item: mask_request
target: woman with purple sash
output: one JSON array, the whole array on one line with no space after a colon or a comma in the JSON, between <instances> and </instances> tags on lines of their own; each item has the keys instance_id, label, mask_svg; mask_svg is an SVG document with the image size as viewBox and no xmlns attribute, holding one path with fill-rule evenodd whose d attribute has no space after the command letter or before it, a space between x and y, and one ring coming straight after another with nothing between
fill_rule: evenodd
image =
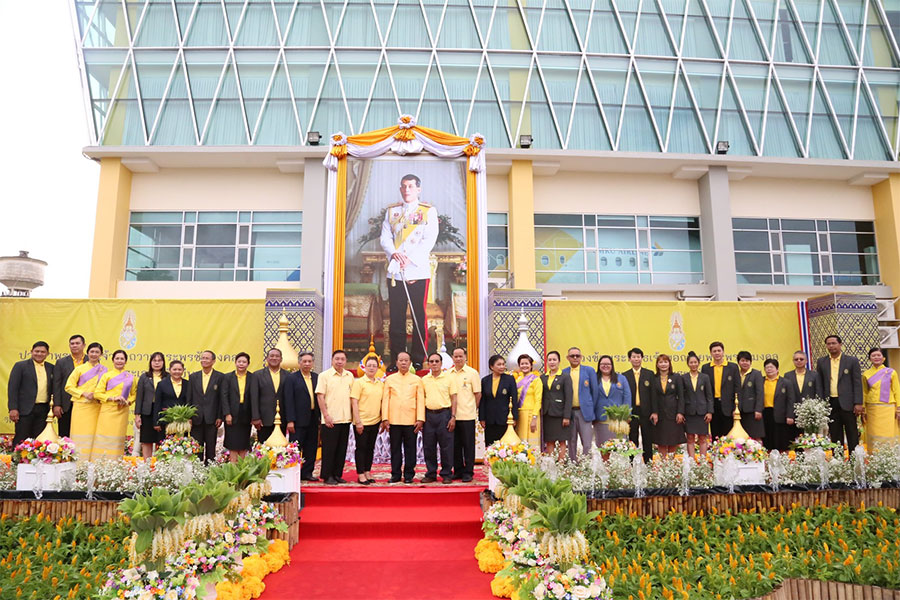
<instances>
[{"instance_id":1,"label":"woman with purple sash","mask_svg":"<svg viewBox=\"0 0 900 600\"><path fill-rule=\"evenodd\" d=\"M539 373L532 372L533 360L529 355L523 354L517 360L518 370L513 373L517 383L516 398L519 415L516 430L517 436L539 452L541 448L541 428L540 419L543 396L543 384Z\"/></svg>"},{"instance_id":2,"label":"woman with purple sash","mask_svg":"<svg viewBox=\"0 0 900 600\"><path fill-rule=\"evenodd\" d=\"M865 419L865 445L870 453L877 444L893 444L900 441L900 427L898 427L898 417L900 417L900 384L896 371L884 365L885 356L881 348L872 348L869 353L869 359L872 366L862 374L864 395Z\"/></svg>"},{"instance_id":3,"label":"woman with purple sash","mask_svg":"<svg viewBox=\"0 0 900 600\"><path fill-rule=\"evenodd\" d=\"M102 375L93 396L100 401L100 412L90 460L105 459L120 459L124 454L125 439L128 426L130 411L129 407L134 403L136 394L136 382L134 376L125 369L127 358L126 351L119 349L112 354L113 368Z\"/></svg>"},{"instance_id":4,"label":"woman with purple sash","mask_svg":"<svg viewBox=\"0 0 900 600\"><path fill-rule=\"evenodd\" d=\"M90 461L100 410L100 404L93 394L102 375L107 372L107 368L99 363L103 353L103 347L98 342L92 342L87 348L86 354L87 360L73 370L65 384L65 391L72 397L72 406L71 437L78 451L77 460L82 461Z\"/></svg>"}]
</instances>

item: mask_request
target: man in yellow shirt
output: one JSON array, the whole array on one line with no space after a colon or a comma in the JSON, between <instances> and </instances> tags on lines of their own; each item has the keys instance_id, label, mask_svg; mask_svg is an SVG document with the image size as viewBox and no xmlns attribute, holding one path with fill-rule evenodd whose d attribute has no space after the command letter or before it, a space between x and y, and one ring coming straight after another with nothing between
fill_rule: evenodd
<instances>
[{"instance_id":1,"label":"man in yellow shirt","mask_svg":"<svg viewBox=\"0 0 900 600\"><path fill-rule=\"evenodd\" d=\"M257 430L257 438L260 443L264 443L274 430L274 422L277 404L282 422L282 432L286 431L286 412L284 392L288 378L288 372L280 368L283 359L281 351L277 348L271 348L266 354L266 365L260 370L253 372L252 383L250 387L251 411L251 423Z\"/></svg>"},{"instance_id":2,"label":"man in yellow shirt","mask_svg":"<svg viewBox=\"0 0 900 600\"><path fill-rule=\"evenodd\" d=\"M328 486L347 482L342 477L347 450L352 416L350 395L354 376L344 368L346 364L346 353L339 349L332 353L332 367L319 375L315 390L321 414L322 461L320 475Z\"/></svg>"},{"instance_id":3,"label":"man in yellow shirt","mask_svg":"<svg viewBox=\"0 0 900 600\"><path fill-rule=\"evenodd\" d=\"M842 339L837 335L829 335L825 340L825 345L829 355L818 359L817 366L821 387L830 399L831 411L831 421L829 425L829 435L832 442L842 444L846 441L847 448L851 453L859 443L859 433L857 423L857 416L863 414L863 394L861 368L857 357L842 354Z\"/></svg>"},{"instance_id":4,"label":"man in yellow shirt","mask_svg":"<svg viewBox=\"0 0 900 600\"><path fill-rule=\"evenodd\" d=\"M456 378L457 388L457 396L456 425L454 431L454 459L453 480L461 480L465 483L473 481L474 471L477 409L481 399L481 379L479 373L473 368L467 365L467 350L463 347L459 347L453 350L452 356L454 364L449 373Z\"/></svg>"},{"instance_id":5,"label":"man in yellow shirt","mask_svg":"<svg viewBox=\"0 0 900 600\"><path fill-rule=\"evenodd\" d=\"M49 345L43 341L33 343L30 358L14 364L8 380L8 400L9 418L15 425L13 446L29 438L36 438L44 428L49 410L53 387L53 364L46 361L49 351Z\"/></svg>"},{"instance_id":6,"label":"man in yellow shirt","mask_svg":"<svg viewBox=\"0 0 900 600\"><path fill-rule=\"evenodd\" d=\"M218 430L222 423L223 407L223 397L226 389L224 374L213 368L216 361L216 354L210 350L204 350L200 356L201 370L191 374L188 381L191 388L191 404L197 408L197 413L192 420L191 436L196 439L204 453L204 461L209 464L215 461L216 446Z\"/></svg>"},{"instance_id":7,"label":"man in yellow shirt","mask_svg":"<svg viewBox=\"0 0 900 600\"><path fill-rule=\"evenodd\" d=\"M457 399L458 389L456 378L449 373L442 371L442 356L437 353L431 353L428 358L429 373L422 378L425 395L426 416L423 434L424 452L426 467L426 473L422 483L431 483L436 481L437 469L437 446L440 450L441 476L443 484L452 484L453 434L456 424Z\"/></svg>"},{"instance_id":8,"label":"man in yellow shirt","mask_svg":"<svg viewBox=\"0 0 900 600\"><path fill-rule=\"evenodd\" d=\"M380 363L377 358L372 356L366 359L364 366L364 376L356 379L353 383L351 390L351 404L355 438L355 460L358 479L361 484L368 485L375 482L370 470L374 459L374 450L381 420L381 405L383 398L384 382L375 378Z\"/></svg>"},{"instance_id":9,"label":"man in yellow shirt","mask_svg":"<svg viewBox=\"0 0 900 600\"><path fill-rule=\"evenodd\" d=\"M637 447L642 448L642 454L645 462L652 460L653 450L653 427L650 421L650 416L652 412L651 387L655 378L654 372L642 366L644 354L641 348L635 347L628 351L628 358L633 368L625 370L622 374L628 383L631 396L632 413L637 416L631 420L629 438Z\"/></svg>"},{"instance_id":10,"label":"man in yellow shirt","mask_svg":"<svg viewBox=\"0 0 900 600\"><path fill-rule=\"evenodd\" d=\"M409 352L401 352L397 354L398 371L385 378L384 393L382 404L382 430L389 431L391 446L391 484L401 481L401 468L404 483L412 483L414 479L416 460L416 441L418 433L422 430L425 419L425 408L424 387L420 378L410 371L411 360Z\"/></svg>"}]
</instances>

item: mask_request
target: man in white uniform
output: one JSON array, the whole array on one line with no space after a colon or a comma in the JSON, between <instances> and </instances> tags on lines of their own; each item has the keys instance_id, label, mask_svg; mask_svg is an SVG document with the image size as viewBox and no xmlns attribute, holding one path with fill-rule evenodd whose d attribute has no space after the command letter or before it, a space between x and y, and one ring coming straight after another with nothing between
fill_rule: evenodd
<instances>
[{"instance_id":1,"label":"man in white uniform","mask_svg":"<svg viewBox=\"0 0 900 600\"><path fill-rule=\"evenodd\" d=\"M388 207L382 227L380 242L388 260L387 273L390 312L389 333L392 371L398 354L407 350L406 315L408 305L414 317L411 346L408 350L415 369L421 368L427 353L427 329L425 305L431 276L430 255L438 236L439 226L437 210L431 205L420 202L421 182L418 176L409 173L401 178L400 187L402 201ZM404 280L409 293L409 298L404 287Z\"/></svg>"}]
</instances>

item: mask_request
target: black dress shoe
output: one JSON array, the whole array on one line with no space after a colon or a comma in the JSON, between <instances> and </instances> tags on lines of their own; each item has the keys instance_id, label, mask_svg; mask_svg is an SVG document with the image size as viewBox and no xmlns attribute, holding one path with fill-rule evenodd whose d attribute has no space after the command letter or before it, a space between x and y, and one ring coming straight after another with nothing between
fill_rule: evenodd
<instances>
[{"instance_id":1,"label":"black dress shoe","mask_svg":"<svg viewBox=\"0 0 900 600\"><path fill-rule=\"evenodd\" d=\"M473 481L473 477L471 476L463 476L462 478L462 482L464 483L468 483Z\"/></svg>"},{"instance_id":2,"label":"black dress shoe","mask_svg":"<svg viewBox=\"0 0 900 600\"><path fill-rule=\"evenodd\" d=\"M347 482L348 481L341 477L337 477L336 479L335 477L335 481L340 484L346 484Z\"/></svg>"},{"instance_id":3,"label":"black dress shoe","mask_svg":"<svg viewBox=\"0 0 900 600\"><path fill-rule=\"evenodd\" d=\"M311 477L301 477L301 481L313 482L317 482L321 480L319 478L314 476L309 476Z\"/></svg>"},{"instance_id":4,"label":"black dress shoe","mask_svg":"<svg viewBox=\"0 0 900 600\"><path fill-rule=\"evenodd\" d=\"M374 482L371 480L366 480L358 482L360 485L367 486L372 484Z\"/></svg>"},{"instance_id":5,"label":"black dress shoe","mask_svg":"<svg viewBox=\"0 0 900 600\"><path fill-rule=\"evenodd\" d=\"M413 483L414 482L414 478L410 477L406 478L404 478L404 483L409 484Z\"/></svg>"},{"instance_id":6,"label":"black dress shoe","mask_svg":"<svg viewBox=\"0 0 900 600\"><path fill-rule=\"evenodd\" d=\"M426 476L420 481L423 483L433 483L437 481L436 477Z\"/></svg>"},{"instance_id":7,"label":"black dress shoe","mask_svg":"<svg viewBox=\"0 0 900 600\"><path fill-rule=\"evenodd\" d=\"M389 481L389 483L399 483L401 480L401 478L399 477L391 477Z\"/></svg>"},{"instance_id":8,"label":"black dress shoe","mask_svg":"<svg viewBox=\"0 0 900 600\"><path fill-rule=\"evenodd\" d=\"M463 476L461 475L453 475L452 478L454 480L462 480L463 478Z\"/></svg>"},{"instance_id":9,"label":"black dress shoe","mask_svg":"<svg viewBox=\"0 0 900 600\"><path fill-rule=\"evenodd\" d=\"M442 481L443 484L452 484L452 479L450 478L443 478Z\"/></svg>"},{"instance_id":10,"label":"black dress shoe","mask_svg":"<svg viewBox=\"0 0 900 600\"><path fill-rule=\"evenodd\" d=\"M325 485L335 485L339 484L337 480L331 477L330 477L326 479L325 480Z\"/></svg>"}]
</instances>

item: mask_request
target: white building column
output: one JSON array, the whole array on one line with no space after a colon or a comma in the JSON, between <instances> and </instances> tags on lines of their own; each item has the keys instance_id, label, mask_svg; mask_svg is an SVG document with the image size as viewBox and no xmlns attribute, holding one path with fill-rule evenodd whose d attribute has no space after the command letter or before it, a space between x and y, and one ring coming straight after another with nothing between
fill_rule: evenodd
<instances>
[{"instance_id":1,"label":"white building column","mask_svg":"<svg viewBox=\"0 0 900 600\"><path fill-rule=\"evenodd\" d=\"M724 166L710 166L707 172L698 181L698 186L700 205L700 224L705 278L717 300L724 301L734 301L738 300L736 271L729 190L728 168Z\"/></svg>"},{"instance_id":2,"label":"white building column","mask_svg":"<svg viewBox=\"0 0 900 600\"><path fill-rule=\"evenodd\" d=\"M316 290L320 295L323 291L325 236L326 210L326 170L320 159L309 159L304 161L303 194L302 209L303 213L302 248L302 264L300 276L300 289Z\"/></svg>"}]
</instances>

